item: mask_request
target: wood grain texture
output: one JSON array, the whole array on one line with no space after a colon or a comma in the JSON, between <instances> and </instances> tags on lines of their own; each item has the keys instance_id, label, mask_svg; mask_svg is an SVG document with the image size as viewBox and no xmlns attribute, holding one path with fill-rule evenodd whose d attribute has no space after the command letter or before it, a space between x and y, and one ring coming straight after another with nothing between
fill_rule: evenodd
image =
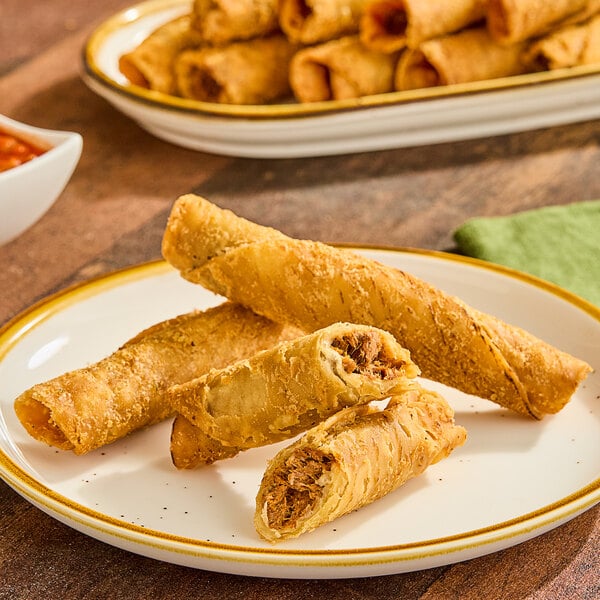
<instances>
[{"instance_id":1,"label":"wood grain texture","mask_svg":"<svg viewBox=\"0 0 600 600\"><path fill-rule=\"evenodd\" d=\"M0 325L37 300L76 282L160 256L160 242L168 211L177 196L192 191L259 223L274 226L290 235L324 241L452 249L452 231L467 218L479 215L503 215L536 207L600 198L600 121L479 140L327 158L264 160L226 158L182 149L153 138L88 90L79 77L80 48L94 25L131 2L73 3L66 0L4 0L0 8L0 113L35 125L79 131L84 136L84 151L77 170L59 200L45 216L21 237L0 249ZM89 538L47 516L0 482L0 600L63 598L91 599L204 598L277 600L323 598L351 600L392 599L413 600L480 599L591 600L600 597L600 506L560 527L513 548L470 561L419 572L366 579L319 581L281 580L233 576L189 569L137 556Z\"/></svg>"}]
</instances>

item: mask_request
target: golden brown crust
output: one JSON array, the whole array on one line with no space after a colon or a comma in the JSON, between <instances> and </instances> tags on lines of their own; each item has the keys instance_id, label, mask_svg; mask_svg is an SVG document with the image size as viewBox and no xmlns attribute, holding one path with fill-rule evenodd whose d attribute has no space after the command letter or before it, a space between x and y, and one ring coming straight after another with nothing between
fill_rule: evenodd
<instances>
[{"instance_id":1,"label":"golden brown crust","mask_svg":"<svg viewBox=\"0 0 600 600\"><path fill-rule=\"evenodd\" d=\"M546 0L489 0L487 10L487 26L493 38L500 43L507 44L523 41L542 34L568 20L572 19L579 20L588 16L588 10L594 11L598 0L554 0L550 2Z\"/></svg>"},{"instance_id":2,"label":"golden brown crust","mask_svg":"<svg viewBox=\"0 0 600 600\"><path fill-rule=\"evenodd\" d=\"M256 315L244 307L229 302L206 311L186 314L146 330L145 335L139 335L109 356L90 366L66 373L46 382L35 385L17 398L14 405L17 416L32 437L47 444L82 454L109 443L135 430L158 422L174 414L166 399L166 391L171 385L191 379L215 367L221 367L298 333Z\"/></svg>"},{"instance_id":3,"label":"golden brown crust","mask_svg":"<svg viewBox=\"0 0 600 600\"><path fill-rule=\"evenodd\" d=\"M290 40L304 44L313 44L330 40L358 32L360 18L363 10L368 0L280 0L279 9L279 19L280 27Z\"/></svg>"},{"instance_id":4,"label":"golden brown crust","mask_svg":"<svg viewBox=\"0 0 600 600\"><path fill-rule=\"evenodd\" d=\"M170 388L169 399L174 410L209 436L225 445L241 450L269 444L293 437L344 407L386 397L391 393L411 385L418 372L407 351L400 346L389 333L372 327L342 323L336 324L290 341L286 341L221 369L213 369L204 376Z\"/></svg>"},{"instance_id":5,"label":"golden brown crust","mask_svg":"<svg viewBox=\"0 0 600 600\"><path fill-rule=\"evenodd\" d=\"M415 49L405 51L399 60L395 76L395 89L405 90L478 81L520 74L527 70L522 58L524 44L502 45L495 42L483 26L425 41Z\"/></svg>"},{"instance_id":6,"label":"golden brown crust","mask_svg":"<svg viewBox=\"0 0 600 600\"><path fill-rule=\"evenodd\" d=\"M201 429L195 426L182 415L176 415L173 422L170 443L171 460L177 469L193 469L199 466L209 465L217 461L233 457L238 454L239 449L231 446L225 446L214 438L209 436Z\"/></svg>"},{"instance_id":7,"label":"golden brown crust","mask_svg":"<svg viewBox=\"0 0 600 600\"><path fill-rule=\"evenodd\" d=\"M289 63L296 49L283 35L275 34L268 37L233 43L223 47L209 47L181 52L175 62L175 77L180 94L184 97L202 101L233 104L258 104L267 103L291 94L288 76Z\"/></svg>"},{"instance_id":8,"label":"golden brown crust","mask_svg":"<svg viewBox=\"0 0 600 600\"><path fill-rule=\"evenodd\" d=\"M360 36L363 43L374 50L385 52L397 51L406 47L417 48L419 44L427 40L458 31L484 18L487 0L461 0L450 2L443 0L375 0L368 3L361 18L360 27Z\"/></svg>"},{"instance_id":9,"label":"golden brown crust","mask_svg":"<svg viewBox=\"0 0 600 600\"><path fill-rule=\"evenodd\" d=\"M407 349L424 376L497 403L520 413L540 418L546 413L559 411L591 370L589 365L514 327L482 313L407 272L389 267L352 252L310 241L295 240L271 229L263 228L220 209L200 197L189 195L180 198L174 205L163 239L163 255L187 279L246 305L276 321L290 323L311 332L337 321L361 323L388 330Z\"/></svg>"},{"instance_id":10,"label":"golden brown crust","mask_svg":"<svg viewBox=\"0 0 600 600\"><path fill-rule=\"evenodd\" d=\"M383 497L410 479L422 473L432 464L446 457L467 438L464 428L455 425L453 411L439 394L418 388L414 388L392 399L384 410L379 410L369 406L351 407L339 412L323 423L310 430L300 439L277 454L269 463L262 480L256 500L255 529L265 540L275 542L296 537Z\"/></svg>"},{"instance_id":11,"label":"golden brown crust","mask_svg":"<svg viewBox=\"0 0 600 600\"><path fill-rule=\"evenodd\" d=\"M360 20L359 29L359 36L361 41L366 47L379 52L396 52L404 49L407 45L407 31L408 21L404 0L373 0L366 5Z\"/></svg>"},{"instance_id":12,"label":"golden brown crust","mask_svg":"<svg viewBox=\"0 0 600 600\"><path fill-rule=\"evenodd\" d=\"M396 55L372 51L364 47L356 36L349 36L297 51L290 64L289 77L292 90L296 99L300 102L313 102L331 100L340 100L393 91Z\"/></svg>"},{"instance_id":13,"label":"golden brown crust","mask_svg":"<svg viewBox=\"0 0 600 600\"><path fill-rule=\"evenodd\" d=\"M523 60L535 70L541 70L565 68L581 65L600 63L600 14L580 24L565 26L537 40L531 44L525 53Z\"/></svg>"},{"instance_id":14,"label":"golden brown crust","mask_svg":"<svg viewBox=\"0 0 600 600\"><path fill-rule=\"evenodd\" d=\"M197 48L203 44L200 34L191 28L191 15L185 15L159 27L135 48L131 51L121 56L119 60L119 69L133 84L167 94L177 94L177 89L173 67L175 58L184 50L190 48Z\"/></svg>"},{"instance_id":15,"label":"golden brown crust","mask_svg":"<svg viewBox=\"0 0 600 600\"><path fill-rule=\"evenodd\" d=\"M245 40L268 35L278 29L277 5L279 0L195 0L193 5L192 20L193 26L199 33L204 41L212 45L224 45L234 41Z\"/></svg>"}]
</instances>

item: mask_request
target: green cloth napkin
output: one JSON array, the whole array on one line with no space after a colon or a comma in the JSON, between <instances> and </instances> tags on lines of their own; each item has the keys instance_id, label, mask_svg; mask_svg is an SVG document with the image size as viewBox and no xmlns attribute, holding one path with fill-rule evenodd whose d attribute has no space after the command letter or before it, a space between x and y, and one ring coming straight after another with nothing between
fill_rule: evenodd
<instances>
[{"instance_id":1,"label":"green cloth napkin","mask_svg":"<svg viewBox=\"0 0 600 600\"><path fill-rule=\"evenodd\" d=\"M461 252L467 255L511 267L543 278L573 292L595 304L600 306L600 200L595 200L532 210L504 217L474 218L467 221L454 232L454 238Z\"/></svg>"}]
</instances>

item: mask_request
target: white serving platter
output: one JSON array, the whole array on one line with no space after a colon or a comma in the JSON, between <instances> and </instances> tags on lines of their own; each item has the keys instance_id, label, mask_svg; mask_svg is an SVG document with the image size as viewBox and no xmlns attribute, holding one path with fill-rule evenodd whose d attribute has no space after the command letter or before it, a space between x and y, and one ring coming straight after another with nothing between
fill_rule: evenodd
<instances>
[{"instance_id":1,"label":"white serving platter","mask_svg":"<svg viewBox=\"0 0 600 600\"><path fill-rule=\"evenodd\" d=\"M191 10L190 0L151 0L122 11L98 26L86 42L83 54L83 79L89 87L156 137L186 148L230 156L262 158L287 158L331 155L380 150L486 137L596 119L600 116L600 64L464 84L384 94L349 100L299 104L294 102L256 106L228 105L194 101L147 90L129 83L118 69L119 56L133 48L158 26Z\"/></svg>"}]
</instances>

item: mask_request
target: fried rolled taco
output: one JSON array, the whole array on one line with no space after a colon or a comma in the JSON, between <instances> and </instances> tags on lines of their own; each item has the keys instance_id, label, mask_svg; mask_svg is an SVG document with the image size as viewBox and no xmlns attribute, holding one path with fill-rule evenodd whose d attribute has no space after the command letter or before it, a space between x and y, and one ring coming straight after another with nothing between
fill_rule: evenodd
<instances>
[{"instance_id":1,"label":"fried rolled taco","mask_svg":"<svg viewBox=\"0 0 600 600\"><path fill-rule=\"evenodd\" d=\"M14 408L20 421L31 436L52 446L82 454L98 448L141 428L158 422L172 415L173 411L166 400L166 392L170 386L196 377L212 368L222 367L290 337L298 335L298 331L274 323L239 305L227 303L203 312L192 312L161 323L141 333L109 356L90 366L69 372L28 389L15 400Z\"/></svg>"},{"instance_id":2,"label":"fried rolled taco","mask_svg":"<svg viewBox=\"0 0 600 600\"><path fill-rule=\"evenodd\" d=\"M221 444L240 450L262 446L293 437L345 407L384 398L411 385L419 372L408 351L401 347L390 333L372 327L347 323L335 323L330 326L290 341L286 341L221 369L215 369L200 377L169 389L169 399L173 410Z\"/></svg>"},{"instance_id":3,"label":"fried rolled taco","mask_svg":"<svg viewBox=\"0 0 600 600\"><path fill-rule=\"evenodd\" d=\"M457 298L406 272L377 262L349 250L336 248L317 242L290 238L275 230L252 223L195 195L186 195L175 201L164 233L162 247L164 256L184 277L226 297L242 302L275 321L291 323L306 331L313 331L337 321L361 323L388 330L408 350L425 377L490 400L518 412L537 418L559 411L568 401L579 384L592 371L589 365L522 330L476 310Z\"/></svg>"},{"instance_id":4,"label":"fried rolled taco","mask_svg":"<svg viewBox=\"0 0 600 600\"><path fill-rule=\"evenodd\" d=\"M550 70L590 64L600 63L600 14L581 24L563 27L535 41L526 51L524 57L525 62L530 65L533 70Z\"/></svg>"},{"instance_id":5,"label":"fried rolled taco","mask_svg":"<svg viewBox=\"0 0 600 600\"><path fill-rule=\"evenodd\" d=\"M300 102L311 102L346 99L393 91L396 55L375 52L364 47L356 36L349 36L303 49L296 53L290 64L289 79L295 98Z\"/></svg>"},{"instance_id":6,"label":"fried rolled taco","mask_svg":"<svg viewBox=\"0 0 600 600\"><path fill-rule=\"evenodd\" d=\"M277 4L279 0L195 0L193 5L192 24L206 42L212 45L224 45L233 41L244 40L268 35L278 28Z\"/></svg>"},{"instance_id":7,"label":"fried rolled taco","mask_svg":"<svg viewBox=\"0 0 600 600\"><path fill-rule=\"evenodd\" d=\"M291 94L288 78L288 69L289 63L296 48L280 33L268 37L233 43L223 47L210 47L182 52L175 61L176 82L182 96L200 101L233 104L260 104L269 102Z\"/></svg>"},{"instance_id":8,"label":"fried rolled taco","mask_svg":"<svg viewBox=\"0 0 600 600\"><path fill-rule=\"evenodd\" d=\"M135 85L160 92L174 95L178 93L176 85L173 63L177 55L185 49L196 48L204 44L201 35L191 27L191 18L188 14L159 27L135 48L119 58L119 70L129 81Z\"/></svg>"},{"instance_id":9,"label":"fried rolled taco","mask_svg":"<svg viewBox=\"0 0 600 600\"><path fill-rule=\"evenodd\" d=\"M255 527L260 536L272 543L297 537L335 519L373 502L396 489L408 480L421 474L431 465L445 458L466 440L466 430L454 424L454 412L439 394L416 387L392 398L384 410L365 405L344 409L310 430L300 439L277 454L268 464L256 498Z\"/></svg>"},{"instance_id":10,"label":"fried rolled taco","mask_svg":"<svg viewBox=\"0 0 600 600\"><path fill-rule=\"evenodd\" d=\"M487 26L493 38L500 43L510 44L532 38L547 33L550 29L566 24L583 20L597 12L600 7L600 0L554 0L550 2L546 0L489 0L487 8Z\"/></svg>"},{"instance_id":11,"label":"fried rolled taco","mask_svg":"<svg viewBox=\"0 0 600 600\"><path fill-rule=\"evenodd\" d=\"M466 30L424 42L415 49L406 50L399 59L395 75L395 89L406 90L478 81L521 74L527 70L522 58L525 44L502 45L495 42L484 27Z\"/></svg>"},{"instance_id":12,"label":"fried rolled taco","mask_svg":"<svg viewBox=\"0 0 600 600\"><path fill-rule=\"evenodd\" d=\"M360 19L364 7L368 0L280 0L279 9L279 19L280 27L290 40L304 44L312 44L331 40L340 37L358 32Z\"/></svg>"},{"instance_id":13,"label":"fried rolled taco","mask_svg":"<svg viewBox=\"0 0 600 600\"><path fill-rule=\"evenodd\" d=\"M173 465L179 469L190 469L211 464L217 461L234 457L242 450L237 447L224 445L218 440L211 436L178 413L173 422L170 440L170 452Z\"/></svg>"},{"instance_id":14,"label":"fried rolled taco","mask_svg":"<svg viewBox=\"0 0 600 600\"><path fill-rule=\"evenodd\" d=\"M457 31L482 19L485 14L486 0L459 0L451 2L444 0L430 0L426 2L419 0L373 0L365 7L360 23L360 38L364 45L374 50L384 52L394 52L406 47L415 48L424 41Z\"/></svg>"}]
</instances>

